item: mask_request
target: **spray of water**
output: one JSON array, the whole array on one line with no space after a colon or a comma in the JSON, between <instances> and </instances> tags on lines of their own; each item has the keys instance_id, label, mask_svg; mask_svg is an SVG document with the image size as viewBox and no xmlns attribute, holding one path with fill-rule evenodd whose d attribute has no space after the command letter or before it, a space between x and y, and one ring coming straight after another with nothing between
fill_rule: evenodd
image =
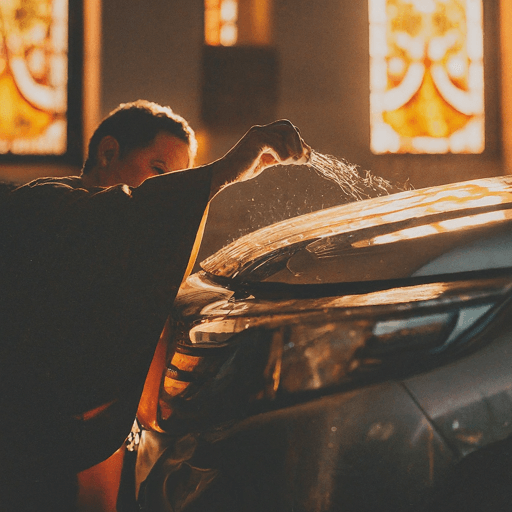
<instances>
[{"instance_id":1,"label":"spray of water","mask_svg":"<svg viewBox=\"0 0 512 512\"><path fill-rule=\"evenodd\" d=\"M314 170L322 177L334 182L340 187L344 194L350 198L357 200L388 194L409 188L407 184L403 187L392 184L383 178L374 176L368 171L361 171L356 165L351 164L344 160L340 160L330 155L324 155L313 150L307 165Z\"/></svg>"}]
</instances>

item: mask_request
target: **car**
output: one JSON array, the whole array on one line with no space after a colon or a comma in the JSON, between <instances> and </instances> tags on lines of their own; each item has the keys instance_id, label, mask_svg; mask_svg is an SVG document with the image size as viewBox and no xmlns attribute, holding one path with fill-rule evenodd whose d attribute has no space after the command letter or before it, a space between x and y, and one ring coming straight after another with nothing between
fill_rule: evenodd
<instances>
[{"instance_id":1,"label":"car","mask_svg":"<svg viewBox=\"0 0 512 512\"><path fill-rule=\"evenodd\" d=\"M161 375L153 422L140 419L150 442L138 447L146 468L137 473L139 500L146 510L243 511L288 512L410 510L492 510L509 509L512 459L509 443L512 430L512 176L501 176L407 191L320 210L264 227L227 245L201 263L201 270L188 278L179 291L166 340L168 344L166 364Z\"/></svg>"}]
</instances>

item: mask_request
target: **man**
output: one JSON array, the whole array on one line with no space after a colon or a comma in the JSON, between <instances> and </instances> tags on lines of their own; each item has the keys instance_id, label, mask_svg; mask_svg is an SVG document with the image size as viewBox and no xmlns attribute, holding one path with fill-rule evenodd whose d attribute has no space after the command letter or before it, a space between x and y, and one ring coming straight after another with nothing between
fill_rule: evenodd
<instances>
[{"instance_id":1,"label":"man","mask_svg":"<svg viewBox=\"0 0 512 512\"><path fill-rule=\"evenodd\" d=\"M39 179L8 193L2 203L2 244L0 272L3 343L0 349L2 397L2 429L0 478L2 511L72 511L76 497L76 473L105 459L119 447L130 430L152 355L176 294L187 268L196 236L209 201L228 185L253 178L270 165L306 162L310 150L291 123L284 121L251 128L224 157L206 166L192 168L196 141L187 123L169 109L144 101L120 106L102 122L91 139L86 162L81 177Z\"/></svg>"}]
</instances>

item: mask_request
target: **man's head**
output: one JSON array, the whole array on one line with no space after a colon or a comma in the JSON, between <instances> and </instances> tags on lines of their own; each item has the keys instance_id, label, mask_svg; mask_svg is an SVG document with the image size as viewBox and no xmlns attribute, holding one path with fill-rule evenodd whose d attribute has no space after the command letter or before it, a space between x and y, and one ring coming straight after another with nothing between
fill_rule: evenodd
<instances>
[{"instance_id":1,"label":"man's head","mask_svg":"<svg viewBox=\"0 0 512 512\"><path fill-rule=\"evenodd\" d=\"M138 101L121 105L109 114L100 124L90 139L87 158L82 172L83 177L90 177L92 173L100 174L100 185L111 185L119 182L138 187L138 181L159 173L173 171L192 166L197 149L197 144L193 130L183 118L177 115L169 108L148 101L138 100ZM160 163L154 165L155 160Z\"/></svg>"}]
</instances>

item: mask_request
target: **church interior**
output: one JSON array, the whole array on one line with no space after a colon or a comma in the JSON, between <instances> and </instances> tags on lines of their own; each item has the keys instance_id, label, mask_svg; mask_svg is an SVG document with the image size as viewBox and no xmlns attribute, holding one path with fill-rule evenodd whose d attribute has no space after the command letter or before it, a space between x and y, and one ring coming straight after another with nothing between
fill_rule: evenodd
<instances>
[{"instance_id":1,"label":"church interior","mask_svg":"<svg viewBox=\"0 0 512 512\"><path fill-rule=\"evenodd\" d=\"M144 99L167 105L190 122L199 140L198 165L218 159L252 126L286 118L299 128L303 139L317 152L337 158L392 183L417 189L479 178L504 175L512 172L512 2L503 0L230 0L2 0L0 7L0 180L21 185L42 176L80 175L89 137L100 120L121 103ZM337 186L306 166L274 167L249 183L239 184L212 201L199 261L241 236L280 220L350 201ZM82 512L111 509L114 499L107 489L115 488L117 473L100 476L104 489L93 472L83 477Z\"/></svg>"}]
</instances>

